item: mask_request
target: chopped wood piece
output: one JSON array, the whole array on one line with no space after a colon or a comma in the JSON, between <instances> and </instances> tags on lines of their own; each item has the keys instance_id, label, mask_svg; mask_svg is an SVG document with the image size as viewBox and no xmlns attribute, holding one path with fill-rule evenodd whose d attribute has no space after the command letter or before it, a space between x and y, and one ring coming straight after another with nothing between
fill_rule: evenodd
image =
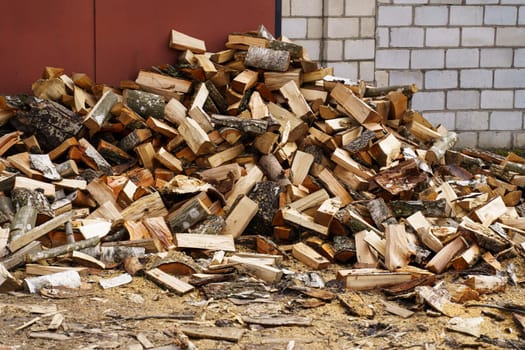
<instances>
[{"instance_id":1,"label":"chopped wood piece","mask_svg":"<svg viewBox=\"0 0 525 350\"><path fill-rule=\"evenodd\" d=\"M170 37L169 47L174 49L181 50L189 50L195 53L205 53L206 49L205 42L201 40L175 30L171 30Z\"/></svg>"},{"instance_id":2,"label":"chopped wood piece","mask_svg":"<svg viewBox=\"0 0 525 350\"><path fill-rule=\"evenodd\" d=\"M325 167L318 175L319 180L322 182L330 193L338 198L340 202L340 206L345 206L352 202L353 200L352 196L348 192L344 187L336 178L331 171L326 168Z\"/></svg>"},{"instance_id":3,"label":"chopped wood piece","mask_svg":"<svg viewBox=\"0 0 525 350\"><path fill-rule=\"evenodd\" d=\"M201 234L179 233L174 234L174 241L178 249L189 248L195 249L214 250L235 251L234 240L232 236L228 235L213 235Z\"/></svg>"},{"instance_id":4,"label":"chopped wood piece","mask_svg":"<svg viewBox=\"0 0 525 350\"><path fill-rule=\"evenodd\" d=\"M157 268L144 272L146 276L156 283L178 294L178 295L182 295L192 291L194 288L193 286Z\"/></svg>"},{"instance_id":5,"label":"chopped wood piece","mask_svg":"<svg viewBox=\"0 0 525 350\"><path fill-rule=\"evenodd\" d=\"M413 278L410 273L402 272L391 272L384 270L369 268L360 269L340 270L337 273L337 280L344 280L346 288L354 290L370 290L394 285L409 281Z\"/></svg>"},{"instance_id":6,"label":"chopped wood piece","mask_svg":"<svg viewBox=\"0 0 525 350\"><path fill-rule=\"evenodd\" d=\"M178 130L179 134L183 137L187 144L194 153L198 155L209 153L213 150L214 146L206 133L200 126L196 121L190 118L185 118L183 122L179 125Z\"/></svg>"},{"instance_id":7,"label":"chopped wood piece","mask_svg":"<svg viewBox=\"0 0 525 350\"><path fill-rule=\"evenodd\" d=\"M340 83L337 83L331 92L331 96L354 118L360 123L364 124L380 122L382 119L382 117L370 107L360 99L352 93L352 91Z\"/></svg>"},{"instance_id":8,"label":"chopped wood piece","mask_svg":"<svg viewBox=\"0 0 525 350\"><path fill-rule=\"evenodd\" d=\"M240 264L235 266L238 268L244 269L258 278L268 283L274 283L280 281L282 277L283 273L281 270L273 266L257 261L261 259L253 258L247 258L238 256L234 256L227 259L228 263Z\"/></svg>"},{"instance_id":9,"label":"chopped wood piece","mask_svg":"<svg viewBox=\"0 0 525 350\"><path fill-rule=\"evenodd\" d=\"M297 186L303 183L304 180L308 174L310 168L314 160L314 156L310 154L301 151L297 151L294 156L294 160L293 160L291 168L292 178L292 183Z\"/></svg>"},{"instance_id":10,"label":"chopped wood piece","mask_svg":"<svg viewBox=\"0 0 525 350\"><path fill-rule=\"evenodd\" d=\"M110 112L114 105L119 101L120 97L116 94L108 89L86 116L83 121L83 123L90 131L93 134L101 129L105 121L109 118Z\"/></svg>"},{"instance_id":11,"label":"chopped wood piece","mask_svg":"<svg viewBox=\"0 0 525 350\"><path fill-rule=\"evenodd\" d=\"M366 180L369 180L373 178L375 174L373 170L367 169L357 162L351 158L348 152L342 149L338 148L332 153L331 160L346 170Z\"/></svg>"},{"instance_id":12,"label":"chopped wood piece","mask_svg":"<svg viewBox=\"0 0 525 350\"><path fill-rule=\"evenodd\" d=\"M386 241L385 260L385 265L391 272L407 266L410 261L410 256L416 254L409 246L408 239L406 234L404 225L400 224L394 225L386 225L385 232Z\"/></svg>"},{"instance_id":13,"label":"chopped wood piece","mask_svg":"<svg viewBox=\"0 0 525 350\"><path fill-rule=\"evenodd\" d=\"M32 253L27 255L26 260L29 262L38 262L36 261L52 258L69 253L73 251L87 248L92 247L98 244L101 238L97 236L88 239L67 244L63 245L43 251Z\"/></svg>"},{"instance_id":14,"label":"chopped wood piece","mask_svg":"<svg viewBox=\"0 0 525 350\"><path fill-rule=\"evenodd\" d=\"M56 228L63 224L72 218L72 212L67 212L56 217L26 232L10 242L8 246L10 251L14 252L25 246L35 240L39 238Z\"/></svg>"},{"instance_id":15,"label":"chopped wood piece","mask_svg":"<svg viewBox=\"0 0 525 350\"><path fill-rule=\"evenodd\" d=\"M423 216L430 217L447 217L447 202L443 199L429 201L427 200L419 201L421 200L412 200L408 201L398 200L392 201L389 203L395 217L408 217L420 211Z\"/></svg>"},{"instance_id":16,"label":"chopped wood piece","mask_svg":"<svg viewBox=\"0 0 525 350\"><path fill-rule=\"evenodd\" d=\"M458 237L446 245L427 263L425 267L429 270L436 273L440 273L444 271L452 260L456 255L467 247L466 241L462 237Z\"/></svg>"},{"instance_id":17,"label":"chopped wood piece","mask_svg":"<svg viewBox=\"0 0 525 350\"><path fill-rule=\"evenodd\" d=\"M152 72L144 71L140 71L135 81L144 91L161 95L167 98L176 98L179 93L188 93L192 86L191 81L159 74Z\"/></svg>"},{"instance_id":18,"label":"chopped wood piece","mask_svg":"<svg viewBox=\"0 0 525 350\"><path fill-rule=\"evenodd\" d=\"M171 232L166 223L163 217L150 217L148 218L143 218L142 222L149 232L149 235L153 238L155 243L159 242L157 247L158 251L162 251L169 250L174 248L173 238Z\"/></svg>"},{"instance_id":19,"label":"chopped wood piece","mask_svg":"<svg viewBox=\"0 0 525 350\"><path fill-rule=\"evenodd\" d=\"M124 220L138 220L142 218L149 217L155 217L166 216L168 212L165 206L159 193L158 192L154 192L135 201L128 207L122 210L121 215Z\"/></svg>"},{"instance_id":20,"label":"chopped wood piece","mask_svg":"<svg viewBox=\"0 0 525 350\"><path fill-rule=\"evenodd\" d=\"M92 168L97 171L101 171L107 175L112 175L113 173L111 166L92 145L84 138L78 140L81 152L81 157L82 161Z\"/></svg>"},{"instance_id":21,"label":"chopped wood piece","mask_svg":"<svg viewBox=\"0 0 525 350\"><path fill-rule=\"evenodd\" d=\"M235 239L239 237L244 231L252 219L256 214L259 208L258 203L252 200L248 196L243 195L240 200L236 201L230 211L225 221L226 225L221 232L221 234L230 235Z\"/></svg>"},{"instance_id":22,"label":"chopped wood piece","mask_svg":"<svg viewBox=\"0 0 525 350\"><path fill-rule=\"evenodd\" d=\"M482 207L475 210L477 216L481 222L483 226L487 227L504 214L506 213L507 209L505 204L502 198L499 196L492 200Z\"/></svg>"},{"instance_id":23,"label":"chopped wood piece","mask_svg":"<svg viewBox=\"0 0 525 350\"><path fill-rule=\"evenodd\" d=\"M507 282L507 279L503 277L482 275L469 275L464 284L482 294L486 294L500 292L505 290Z\"/></svg>"},{"instance_id":24,"label":"chopped wood piece","mask_svg":"<svg viewBox=\"0 0 525 350\"><path fill-rule=\"evenodd\" d=\"M299 226L305 229L313 231L326 236L329 234L328 227L318 224L314 222L314 218L308 215L301 213L296 210L292 208L286 208L282 210L282 216L284 220L291 223Z\"/></svg>"},{"instance_id":25,"label":"chopped wood piece","mask_svg":"<svg viewBox=\"0 0 525 350\"><path fill-rule=\"evenodd\" d=\"M319 254L314 250L305 244L301 242L293 245L292 254L296 259L302 262L306 265L316 270L325 269L330 266L330 262L325 258Z\"/></svg>"},{"instance_id":26,"label":"chopped wood piece","mask_svg":"<svg viewBox=\"0 0 525 350\"><path fill-rule=\"evenodd\" d=\"M506 241L490 228L483 225L475 222L465 217L458 227L458 231L460 232L471 241L477 243L481 247L495 254L501 252L509 247L509 243Z\"/></svg>"},{"instance_id":27,"label":"chopped wood piece","mask_svg":"<svg viewBox=\"0 0 525 350\"><path fill-rule=\"evenodd\" d=\"M289 81L280 88L279 90L285 98L292 112L298 117L303 119L310 116L313 112L299 89L297 84L293 81Z\"/></svg>"},{"instance_id":28,"label":"chopped wood piece","mask_svg":"<svg viewBox=\"0 0 525 350\"><path fill-rule=\"evenodd\" d=\"M443 248L443 244L438 238L434 236L430 230L431 224L424 216L421 211L419 211L406 218L407 221L417 233L422 243L430 249L435 252L439 252Z\"/></svg>"}]
</instances>

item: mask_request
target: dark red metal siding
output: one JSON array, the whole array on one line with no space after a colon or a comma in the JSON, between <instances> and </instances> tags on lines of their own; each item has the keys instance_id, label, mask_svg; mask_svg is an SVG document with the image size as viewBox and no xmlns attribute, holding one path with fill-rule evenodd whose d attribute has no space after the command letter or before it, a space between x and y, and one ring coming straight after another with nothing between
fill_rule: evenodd
<instances>
[{"instance_id":1,"label":"dark red metal siding","mask_svg":"<svg viewBox=\"0 0 525 350\"><path fill-rule=\"evenodd\" d=\"M45 66L64 67L67 71L84 72L93 76L94 72L94 13L93 8L95 0L36 0L20 1L2 0L0 4L0 75L0 93L29 92L31 83L38 79Z\"/></svg>"},{"instance_id":2,"label":"dark red metal siding","mask_svg":"<svg viewBox=\"0 0 525 350\"><path fill-rule=\"evenodd\" d=\"M273 32L275 28L275 0L246 1L240 0L211 1L207 0L73 0L33 0L17 1L5 0L0 2L0 78L0 93L29 92L31 83L38 79L45 65L64 67L67 73L85 72L98 82L115 85L124 79L134 79L139 69L174 61L176 53L168 48L169 30L174 29L206 41L208 51L223 49L228 33L235 31L256 30L261 23Z\"/></svg>"}]
</instances>

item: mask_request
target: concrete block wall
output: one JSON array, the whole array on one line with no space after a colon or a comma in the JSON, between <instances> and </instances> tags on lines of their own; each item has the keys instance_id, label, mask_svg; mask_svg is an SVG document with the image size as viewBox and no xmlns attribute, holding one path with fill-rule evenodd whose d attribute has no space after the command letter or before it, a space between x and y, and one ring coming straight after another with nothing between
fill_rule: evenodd
<instances>
[{"instance_id":1,"label":"concrete block wall","mask_svg":"<svg viewBox=\"0 0 525 350\"><path fill-rule=\"evenodd\" d=\"M309 54L310 58L321 62L322 66L333 66L337 75L354 80L361 79L372 82L375 78L375 69L374 64L376 45L375 39L376 9L376 0L282 0L282 34L304 46Z\"/></svg>"},{"instance_id":2,"label":"concrete block wall","mask_svg":"<svg viewBox=\"0 0 525 350\"><path fill-rule=\"evenodd\" d=\"M372 82L380 86L416 83L420 89L412 101L412 108L423 112L424 116L436 125L440 124L461 134L457 148L468 147L498 148L525 147L525 0L287 0L283 0L283 34L304 45L312 57L326 66L334 66L336 75ZM297 30L298 22L303 26Z\"/></svg>"}]
</instances>

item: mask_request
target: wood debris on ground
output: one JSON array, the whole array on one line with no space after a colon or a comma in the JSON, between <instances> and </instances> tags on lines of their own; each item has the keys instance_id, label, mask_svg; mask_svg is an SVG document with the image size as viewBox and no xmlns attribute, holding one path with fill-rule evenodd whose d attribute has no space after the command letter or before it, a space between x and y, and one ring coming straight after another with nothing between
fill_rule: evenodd
<instances>
[{"instance_id":1,"label":"wood debris on ground","mask_svg":"<svg viewBox=\"0 0 525 350\"><path fill-rule=\"evenodd\" d=\"M525 186L525 159L511 152L505 156L478 149L453 150L459 136L442 126L434 126L410 105L416 85L377 87L333 76L333 70L311 61L303 48L285 38L275 39L262 26L258 31L230 34L224 51L207 53L204 42L173 30L168 44L174 49L175 62L141 70L134 81L123 80L118 88L96 83L84 74L67 75L63 68L47 67L32 87L34 96L16 95L0 96L0 290L9 291L25 288L38 293L35 277L19 280L12 273L25 268L28 274L84 276L94 269L120 269L121 278L100 281L103 288L117 287L135 278L147 278L181 295L198 288L218 300L226 287L228 297L240 301L243 286L229 285L245 274L261 280L263 285L252 289L254 299L268 296L271 286L287 285L289 290L316 297L326 281L291 283L290 260L299 261L304 271L330 269L345 288L357 291L380 289L392 298L414 292L422 304L452 318L447 328L479 337L482 319L455 317L454 308L485 293L496 293L524 280L501 266L510 259L522 259L525 246L525 208L521 189ZM244 315L241 322L266 326L291 324L310 325L312 320L291 316L273 317ZM354 314L374 317L374 312L351 302L361 297L338 298ZM176 334L199 338L214 334L208 328L185 327ZM224 329L213 336L238 342L244 331ZM463 275L460 287L441 283L448 272ZM386 301L387 311L408 318L413 312ZM56 282L49 276L45 287L72 285L71 281ZM51 337L47 331L30 337Z\"/></svg>"}]
</instances>

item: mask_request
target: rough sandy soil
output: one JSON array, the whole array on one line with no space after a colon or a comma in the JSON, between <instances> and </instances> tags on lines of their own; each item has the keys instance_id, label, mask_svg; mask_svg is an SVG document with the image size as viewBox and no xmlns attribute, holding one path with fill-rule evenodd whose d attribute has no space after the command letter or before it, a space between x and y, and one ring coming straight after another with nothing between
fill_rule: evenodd
<instances>
[{"instance_id":1,"label":"rough sandy soil","mask_svg":"<svg viewBox=\"0 0 525 350\"><path fill-rule=\"evenodd\" d=\"M295 293L274 290L266 302L251 302L244 305L236 305L227 299L208 300L199 289L182 297L166 291L142 277L134 277L133 282L120 287L103 290L97 280L123 273L119 269L82 277L87 289L72 298L57 299L23 293L0 295L0 349L141 349L136 337L141 332L157 347L173 344L172 330L177 326L212 326L221 324L244 328L246 332L239 343L210 340L191 340L200 349L399 349L502 348L478 340L474 337L446 330L449 317L430 312L428 306L408 302L403 305L416 311L411 317L405 319L385 312L381 301L388 298L380 291L360 292L363 302L375 311L373 318L356 317L348 314L337 299L309 308L301 307L312 300ZM466 306L458 306L457 314L467 317L480 316L482 309L503 317L498 321L483 314L482 335L504 342L510 340L519 341L520 331L509 313L495 309ZM280 315L308 316L314 319L311 327L282 327L264 328L260 326L242 324L241 316ZM47 331L52 316L35 314L18 307L31 305L56 306L65 319L61 327L54 333L68 336L66 340L37 339L30 337L32 332ZM481 302L491 304L506 302L525 305L524 289L522 285L516 286L509 285L504 293L484 295ZM167 315L196 314L192 320L163 319L147 318L143 320L124 319L139 316ZM306 271L304 265L288 260L284 266L293 271ZM510 261L515 264L518 277L525 275L524 265L519 257ZM324 281L334 280L338 265L322 273ZM21 330L15 329L40 316L37 321ZM444 280L450 281L458 275L448 272ZM352 293L335 287L330 290L338 293ZM163 349L178 349L172 345ZM24 275L19 270L19 278Z\"/></svg>"}]
</instances>

